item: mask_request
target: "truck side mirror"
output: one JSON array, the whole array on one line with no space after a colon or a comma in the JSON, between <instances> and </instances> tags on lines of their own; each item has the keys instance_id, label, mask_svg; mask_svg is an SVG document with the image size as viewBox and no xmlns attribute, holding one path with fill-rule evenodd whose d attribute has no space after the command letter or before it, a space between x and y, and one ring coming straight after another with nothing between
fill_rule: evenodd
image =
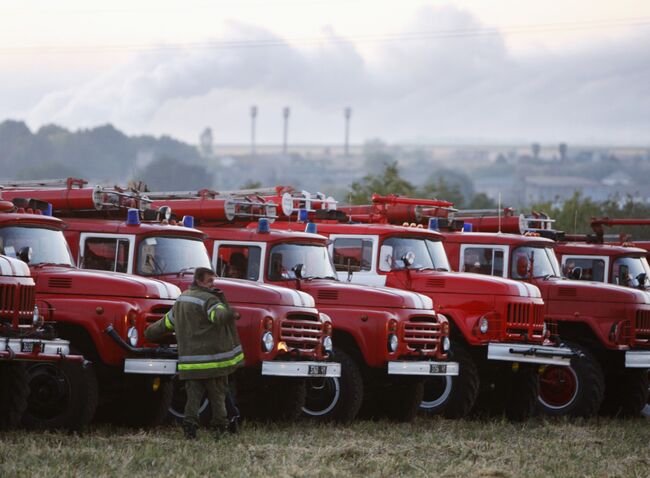
<instances>
[{"instance_id":1,"label":"truck side mirror","mask_svg":"<svg viewBox=\"0 0 650 478\"><path fill-rule=\"evenodd\" d=\"M31 260L33 255L33 251L31 247L27 246L26 246L19 249L18 254L18 258L27 264L29 264Z\"/></svg>"},{"instance_id":2,"label":"truck side mirror","mask_svg":"<svg viewBox=\"0 0 650 478\"><path fill-rule=\"evenodd\" d=\"M405 268L410 268L408 267L412 266L415 261L415 253L412 251L407 251L401 258L402 262L403 261Z\"/></svg>"},{"instance_id":3,"label":"truck side mirror","mask_svg":"<svg viewBox=\"0 0 650 478\"><path fill-rule=\"evenodd\" d=\"M303 264L296 264L292 269L293 273L294 272L296 279L302 279L302 274Z\"/></svg>"},{"instance_id":4,"label":"truck side mirror","mask_svg":"<svg viewBox=\"0 0 650 478\"><path fill-rule=\"evenodd\" d=\"M390 272L392 268L393 258L393 247L389 245L382 245L380 249L379 262L379 270L383 272Z\"/></svg>"}]
</instances>

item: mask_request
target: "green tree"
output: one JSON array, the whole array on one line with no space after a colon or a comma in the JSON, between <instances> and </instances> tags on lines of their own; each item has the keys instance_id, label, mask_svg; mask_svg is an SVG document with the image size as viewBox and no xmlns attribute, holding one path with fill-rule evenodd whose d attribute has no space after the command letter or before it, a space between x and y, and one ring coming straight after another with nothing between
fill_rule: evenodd
<instances>
[{"instance_id":1,"label":"green tree","mask_svg":"<svg viewBox=\"0 0 650 478\"><path fill-rule=\"evenodd\" d=\"M438 177L437 179L428 182L419 190L419 196L424 198L431 199L435 198L438 199L453 202L456 207L464 207L465 199L461 191L461 186L457 183L450 183L442 177Z\"/></svg>"},{"instance_id":2,"label":"green tree","mask_svg":"<svg viewBox=\"0 0 650 478\"><path fill-rule=\"evenodd\" d=\"M471 201L467 204L467 208L472 209L493 209L497 207L497 203L486 195L485 193L481 192L474 195Z\"/></svg>"},{"instance_id":3,"label":"green tree","mask_svg":"<svg viewBox=\"0 0 650 478\"><path fill-rule=\"evenodd\" d=\"M373 193L382 195L395 194L410 196L414 196L416 192L416 188L409 182L401 177L398 169L397 162L385 165L384 170L379 174L369 174L363 177L362 181L356 181L351 184L349 198L351 204L369 204Z\"/></svg>"}]
</instances>

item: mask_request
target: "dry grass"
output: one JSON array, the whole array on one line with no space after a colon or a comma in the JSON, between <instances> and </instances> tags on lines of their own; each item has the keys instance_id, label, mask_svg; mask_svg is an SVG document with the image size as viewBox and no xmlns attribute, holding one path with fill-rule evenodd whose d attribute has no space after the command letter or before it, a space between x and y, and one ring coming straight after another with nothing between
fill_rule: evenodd
<instances>
[{"instance_id":1,"label":"dry grass","mask_svg":"<svg viewBox=\"0 0 650 478\"><path fill-rule=\"evenodd\" d=\"M215 442L206 430L196 442L185 442L178 428L163 428L148 432L99 427L83 436L49 433L10 432L3 435L0 442L0 477L21 476L238 476L470 476L493 477L549 476L650 477L650 421L646 419L630 420L597 420L577 422L534 420L520 426L502 421L454 421L420 418L413 424L397 424L386 422L360 422L347 426L300 424L290 425L248 424L241 434Z\"/></svg>"}]
</instances>

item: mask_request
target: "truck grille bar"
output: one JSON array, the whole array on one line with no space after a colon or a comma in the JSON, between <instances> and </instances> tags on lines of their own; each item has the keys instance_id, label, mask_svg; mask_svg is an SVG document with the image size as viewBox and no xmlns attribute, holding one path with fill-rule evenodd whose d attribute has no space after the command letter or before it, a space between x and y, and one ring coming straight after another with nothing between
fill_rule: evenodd
<instances>
[{"instance_id":1,"label":"truck grille bar","mask_svg":"<svg viewBox=\"0 0 650 478\"><path fill-rule=\"evenodd\" d=\"M647 345L650 341L650 310L638 310L636 315L635 326L635 332L634 337L635 341L643 343Z\"/></svg>"},{"instance_id":2,"label":"truck grille bar","mask_svg":"<svg viewBox=\"0 0 650 478\"><path fill-rule=\"evenodd\" d=\"M544 324L543 309L543 304L527 303L508 303L507 310L506 334L510 336L520 336L525 334L529 339L534 336L541 336Z\"/></svg>"},{"instance_id":3,"label":"truck grille bar","mask_svg":"<svg viewBox=\"0 0 650 478\"><path fill-rule=\"evenodd\" d=\"M33 285L11 284L0 284L0 320L11 321L14 327L23 326L31 326L34 312L35 300L35 289Z\"/></svg>"},{"instance_id":4,"label":"truck grille bar","mask_svg":"<svg viewBox=\"0 0 650 478\"><path fill-rule=\"evenodd\" d=\"M441 328L438 323L430 322L430 318L426 318L426 321L418 321L411 318L409 321L405 322L403 332L404 333L403 340L411 351L426 352L428 355L436 352L439 346L441 338Z\"/></svg>"}]
</instances>

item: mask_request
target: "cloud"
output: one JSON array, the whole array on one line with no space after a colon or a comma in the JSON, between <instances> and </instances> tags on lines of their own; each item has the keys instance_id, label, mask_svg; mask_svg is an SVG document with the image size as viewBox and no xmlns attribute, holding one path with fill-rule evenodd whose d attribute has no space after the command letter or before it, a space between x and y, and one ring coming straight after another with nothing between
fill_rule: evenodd
<instances>
[{"instance_id":1,"label":"cloud","mask_svg":"<svg viewBox=\"0 0 650 478\"><path fill-rule=\"evenodd\" d=\"M353 136L357 141L378 136L391 140L456 138L498 140L647 142L650 121L650 35L645 28L639 32L577 49L571 45L559 52L539 52L517 57L510 53L501 35L491 35L392 41L377 44L372 60L365 57L354 44L327 31L333 41L307 48L293 45L265 48L163 50L138 54L131 62L100 75L79 87L55 91L44 96L28 114L29 122L37 124L56 122L69 126L89 126L109 121L128 131L168 132L193 141L204 126L213 126L217 139L228 143L248 140L248 107L254 103L260 107L258 134L261 141L279 142L281 125L280 110L284 104L292 107L291 137L303 142L334 141L341 137L343 106L353 106ZM414 32L473 29L483 27L471 14L453 7L423 8L405 31ZM227 39L284 41L262 28L230 22Z\"/></svg>"}]
</instances>

